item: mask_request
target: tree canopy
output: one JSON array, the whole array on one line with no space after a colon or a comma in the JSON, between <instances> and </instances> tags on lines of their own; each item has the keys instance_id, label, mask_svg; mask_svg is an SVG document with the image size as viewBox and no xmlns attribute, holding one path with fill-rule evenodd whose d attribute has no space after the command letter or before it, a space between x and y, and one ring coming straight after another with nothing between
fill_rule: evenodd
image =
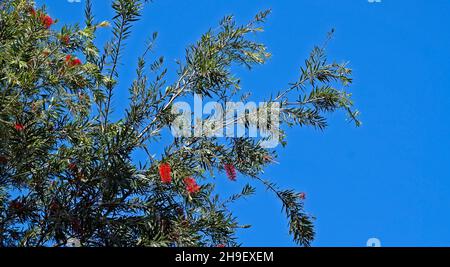
<instances>
[{"instance_id":1,"label":"tree canopy","mask_svg":"<svg viewBox=\"0 0 450 267\"><path fill-rule=\"evenodd\" d=\"M86 1L84 22L74 25L61 25L47 13L45 7L37 7L31 0L5 0L0 3L0 121L0 246L67 246L72 241L81 246L239 246L236 230L242 227L231 211L230 204L255 193L255 183L261 183L281 200L293 239L298 245L309 246L314 238L313 217L304 210L305 193L281 189L263 174L263 170L277 159L275 149L261 146L262 138L193 136L171 137L161 155L154 155L154 143L163 141L164 129L170 128L177 116L171 112L176 102L195 93L224 105L228 99L249 99L249 95L241 93L238 77L231 70L240 65L249 69L265 63L270 56L266 46L253 40L253 34L260 32L270 11L260 12L246 25L238 25L232 16L226 16L218 26L202 35L197 42L186 48L185 57L179 60L175 80L168 81L166 64L163 57L152 58L151 51L158 34L150 34L149 42L142 48L142 56L138 58L135 79L129 86L129 102L120 119L112 119L112 101L117 90L127 90L119 85L121 57L126 42L147 1L137 0L113 0L112 5L115 15L110 22L96 22L90 0ZM287 84L285 89L270 96L266 103L279 105L279 144L286 145L283 127L310 126L323 130L327 125L326 114L340 110L346 112L350 120L360 125L346 86L352 83L351 72L346 63L328 62L324 46L316 46L300 69L298 80ZM224 196L215 190L215 175L225 173L230 180L245 179L249 182L236 195ZM96 33L102 29L111 31L111 39L100 48L95 43ZM137 150L147 156L137 160L132 156ZM255 122L244 116L245 127L251 127Z\"/></svg>"}]
</instances>

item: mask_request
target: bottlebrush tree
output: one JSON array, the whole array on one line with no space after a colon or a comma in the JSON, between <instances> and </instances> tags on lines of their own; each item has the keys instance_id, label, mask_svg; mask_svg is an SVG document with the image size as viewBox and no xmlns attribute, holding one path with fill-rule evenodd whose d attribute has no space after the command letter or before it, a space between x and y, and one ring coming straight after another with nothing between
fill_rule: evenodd
<instances>
[{"instance_id":1,"label":"bottlebrush tree","mask_svg":"<svg viewBox=\"0 0 450 267\"><path fill-rule=\"evenodd\" d=\"M174 103L195 93L222 103L229 99L239 97L239 80L232 72L232 67L238 65L250 68L266 62L270 55L264 45L252 40L251 35L260 31L269 11L259 13L249 24L237 25L231 16L225 17L217 28L206 33L194 44L187 48L185 58L179 61L175 81L167 81L164 58L150 59L149 52L156 36L142 49L142 56L137 59L136 79L129 86L129 103L121 119L112 119L113 101L116 91L125 89L117 83L119 77L118 68L125 42L131 33L133 23L139 19L146 0L116 0L111 3L115 14L110 22L96 22L92 13L91 1L86 1L84 25L61 25L47 13L45 7L37 7L31 0L3 0L0 6L0 246L66 246L70 243L79 246L238 246L236 230L241 227L229 208L230 203L255 193L255 183L261 183L280 199L289 222L289 230L295 242L303 246L309 246L314 237L313 218L304 211L304 193L280 189L262 174L265 167L275 161L276 150L262 147L259 138L212 138L204 136L171 137L163 152L155 156L154 143L163 141L163 130L170 127L176 116L170 111ZM301 69L298 79L269 99L268 103L280 103L280 127L307 126L323 129L327 126L326 113L342 110L358 125L357 114L345 89L351 82L351 70L344 64L328 62L323 47L315 47ZM215 175L226 174L230 180L244 179L249 182L233 196L222 196L215 188ZM111 39L101 49L93 42L99 28L112 28ZM148 157L136 159L134 155L139 150ZM281 130L280 143L284 145L284 135Z\"/></svg>"}]
</instances>

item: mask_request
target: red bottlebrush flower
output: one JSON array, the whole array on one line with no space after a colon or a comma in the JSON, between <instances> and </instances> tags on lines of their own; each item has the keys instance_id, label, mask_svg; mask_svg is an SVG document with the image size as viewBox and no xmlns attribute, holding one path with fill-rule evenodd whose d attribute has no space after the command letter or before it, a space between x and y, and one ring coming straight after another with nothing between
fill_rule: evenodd
<instances>
[{"instance_id":1,"label":"red bottlebrush flower","mask_svg":"<svg viewBox=\"0 0 450 267\"><path fill-rule=\"evenodd\" d=\"M263 158L265 162L269 162L273 160L271 156L267 155L266 154Z\"/></svg>"},{"instance_id":2,"label":"red bottlebrush flower","mask_svg":"<svg viewBox=\"0 0 450 267\"><path fill-rule=\"evenodd\" d=\"M305 200L306 198L306 193L302 192L301 193L300 192L298 196L301 200Z\"/></svg>"},{"instance_id":3,"label":"red bottlebrush flower","mask_svg":"<svg viewBox=\"0 0 450 267\"><path fill-rule=\"evenodd\" d=\"M80 59L73 59L71 55L67 55L65 60L66 64L67 64L71 67L78 66L76 65L81 65L82 63Z\"/></svg>"},{"instance_id":4,"label":"red bottlebrush flower","mask_svg":"<svg viewBox=\"0 0 450 267\"><path fill-rule=\"evenodd\" d=\"M18 123L17 122L14 126L15 129L20 132L21 130L22 132L25 128L23 124Z\"/></svg>"},{"instance_id":5,"label":"red bottlebrush flower","mask_svg":"<svg viewBox=\"0 0 450 267\"><path fill-rule=\"evenodd\" d=\"M52 216L59 212L60 208L60 206L58 202L54 200L53 200L49 206L49 214Z\"/></svg>"},{"instance_id":6,"label":"red bottlebrush flower","mask_svg":"<svg viewBox=\"0 0 450 267\"><path fill-rule=\"evenodd\" d=\"M11 231L10 236L15 240L19 239L19 234L16 232L12 232Z\"/></svg>"},{"instance_id":7,"label":"red bottlebrush flower","mask_svg":"<svg viewBox=\"0 0 450 267\"><path fill-rule=\"evenodd\" d=\"M16 211L20 211L24 208L24 204L20 201L18 200L14 200L9 203L10 210L11 209Z\"/></svg>"},{"instance_id":8,"label":"red bottlebrush flower","mask_svg":"<svg viewBox=\"0 0 450 267\"><path fill-rule=\"evenodd\" d=\"M229 180L230 179L232 181L236 181L236 177L237 177L235 166L232 164L225 164L224 167L226 174Z\"/></svg>"},{"instance_id":9,"label":"red bottlebrush flower","mask_svg":"<svg viewBox=\"0 0 450 267\"><path fill-rule=\"evenodd\" d=\"M0 164L6 164L8 160L5 156L0 155Z\"/></svg>"},{"instance_id":10,"label":"red bottlebrush flower","mask_svg":"<svg viewBox=\"0 0 450 267\"><path fill-rule=\"evenodd\" d=\"M71 64L71 66L77 66L82 64L81 60L79 59L74 59Z\"/></svg>"},{"instance_id":11,"label":"red bottlebrush flower","mask_svg":"<svg viewBox=\"0 0 450 267\"><path fill-rule=\"evenodd\" d=\"M31 16L36 16L36 10L32 7L31 7L29 12Z\"/></svg>"},{"instance_id":12,"label":"red bottlebrush flower","mask_svg":"<svg viewBox=\"0 0 450 267\"><path fill-rule=\"evenodd\" d=\"M48 29L49 29L54 22L52 18L51 17L47 15L43 15L41 18L41 21L45 28Z\"/></svg>"},{"instance_id":13,"label":"red bottlebrush flower","mask_svg":"<svg viewBox=\"0 0 450 267\"><path fill-rule=\"evenodd\" d=\"M61 38L62 43L66 45L66 46L70 44L70 36L66 35L63 35Z\"/></svg>"},{"instance_id":14,"label":"red bottlebrush flower","mask_svg":"<svg viewBox=\"0 0 450 267\"><path fill-rule=\"evenodd\" d=\"M186 186L186 190L190 193L196 193L200 191L200 186L198 185L197 184L194 178L188 177L187 176L184 180L184 182Z\"/></svg>"},{"instance_id":15,"label":"red bottlebrush flower","mask_svg":"<svg viewBox=\"0 0 450 267\"><path fill-rule=\"evenodd\" d=\"M171 177L171 169L170 165L166 163L163 163L159 165L159 172L162 183L171 183L172 178Z\"/></svg>"},{"instance_id":16,"label":"red bottlebrush flower","mask_svg":"<svg viewBox=\"0 0 450 267\"><path fill-rule=\"evenodd\" d=\"M227 247L223 244L219 244L215 247L222 248Z\"/></svg>"},{"instance_id":17,"label":"red bottlebrush flower","mask_svg":"<svg viewBox=\"0 0 450 267\"><path fill-rule=\"evenodd\" d=\"M76 171L78 168L76 164L74 163L69 163L68 168L68 169L72 171Z\"/></svg>"},{"instance_id":18,"label":"red bottlebrush flower","mask_svg":"<svg viewBox=\"0 0 450 267\"><path fill-rule=\"evenodd\" d=\"M82 225L80 220L76 218L71 221L71 225L73 230L75 234L81 234L82 232Z\"/></svg>"}]
</instances>

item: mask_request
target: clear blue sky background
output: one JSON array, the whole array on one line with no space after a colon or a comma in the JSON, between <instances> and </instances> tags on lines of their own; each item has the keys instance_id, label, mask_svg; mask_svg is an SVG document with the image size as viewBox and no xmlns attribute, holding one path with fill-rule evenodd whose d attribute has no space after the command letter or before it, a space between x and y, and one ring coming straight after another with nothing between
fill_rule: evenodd
<instances>
[{"instance_id":1,"label":"clear blue sky background","mask_svg":"<svg viewBox=\"0 0 450 267\"><path fill-rule=\"evenodd\" d=\"M380 3L371 4L366 0L293 0L289 1L225 0L156 0L146 7L143 18L134 29L134 36L129 40L121 71L121 86L115 101L118 112L122 106L127 87L133 76L137 56L142 52L143 42L154 31L161 33L154 55L164 55L169 69L174 70L175 60L183 57L185 47L193 42L210 27L214 27L225 14L234 14L240 22L244 23L260 10L272 8L273 12L266 26L266 31L256 38L267 44L273 56L265 66L257 67L252 72L240 71L244 89L254 92L256 98L283 88L298 77L299 68L313 46L322 43L330 28L336 28L336 35L329 47L329 57L338 61L349 60L354 71L354 84L351 88L356 104L362 113L363 127L357 128L346 122L343 114L330 115L330 127L324 132L303 128L288 130L288 147L280 152L279 164L270 167L264 176L278 182L280 186L307 192L306 206L309 212L317 217L315 246L365 246L367 239L373 237L379 238L384 246L431 246L450 245L450 143L449 139L450 75L450 2L446 0L384 0ZM270 193L259 187L257 196L241 202L233 207L242 224L253 224L252 228L238 233L243 246L293 246L287 231L287 225L279 203ZM52 16L60 19L60 25L82 20L84 0L72 4L64 0L39 0L38 4L46 4ZM108 2L94 0L94 9L98 20L110 19L113 15ZM240 182L231 184L219 178L219 191L236 192L246 179L241 177Z\"/></svg>"}]
</instances>

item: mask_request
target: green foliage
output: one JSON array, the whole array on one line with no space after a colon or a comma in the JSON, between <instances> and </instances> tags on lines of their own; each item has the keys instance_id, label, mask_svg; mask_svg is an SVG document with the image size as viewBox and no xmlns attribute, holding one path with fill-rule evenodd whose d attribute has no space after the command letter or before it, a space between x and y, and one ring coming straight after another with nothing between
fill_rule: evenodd
<instances>
[{"instance_id":1,"label":"green foliage","mask_svg":"<svg viewBox=\"0 0 450 267\"><path fill-rule=\"evenodd\" d=\"M43 8L35 10L34 3L28 0L5 0L0 5L0 134L0 246L65 246L70 238L77 238L83 246L237 246L236 229L249 227L240 225L230 211L231 203L255 193L254 183L262 183L280 199L289 222L289 230L298 245L309 246L314 238L313 218L304 211L302 195L290 190L281 190L273 183L261 178L263 170L276 159L276 152L262 147L259 140L247 138L208 138L204 137L174 138L161 156L153 155L154 143L161 140L163 129L168 128L174 119L170 111L175 101L193 93L214 98L221 103L238 94L240 80L230 71L235 64L247 67L265 63L270 56L265 46L252 40L250 34L259 31L270 11L260 13L248 24L239 26L230 15L224 18L217 29L208 31L193 45L187 48L185 60L178 62L177 80L167 83L163 57L150 60L148 55L157 37L153 34L138 61L135 79L129 87L129 104L121 120L111 120L112 102L119 77L118 67L124 46L131 33L133 23L139 19L146 0L117 0L113 2L112 35L102 51L93 43L98 29L108 26L109 22L95 22L90 0L86 2L85 26L74 25L57 27ZM299 80L269 100L269 104L281 102L281 122L285 125L314 126L321 129L326 127L326 114L342 108L358 126L357 112L353 111L349 94L342 89L351 83L351 70L344 64L328 63L323 47L316 47L301 70ZM228 197L218 196L213 177L224 170L224 163L232 164L242 179L250 179L240 192ZM171 166L171 183L163 183L158 168L162 162ZM184 181L185 177L194 177L200 184L200 192L189 192ZM148 155L137 164L130 159L137 150ZM247 127L253 123L245 118Z\"/></svg>"}]
</instances>

